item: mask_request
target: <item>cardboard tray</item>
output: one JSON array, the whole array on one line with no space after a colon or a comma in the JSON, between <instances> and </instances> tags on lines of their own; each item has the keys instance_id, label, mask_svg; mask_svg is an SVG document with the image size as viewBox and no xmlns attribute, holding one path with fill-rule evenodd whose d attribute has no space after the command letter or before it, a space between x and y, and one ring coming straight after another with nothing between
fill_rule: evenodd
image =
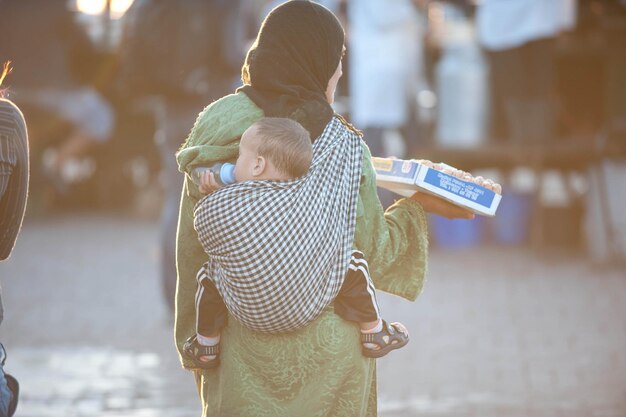
<instances>
[{"instance_id":1,"label":"cardboard tray","mask_svg":"<svg viewBox=\"0 0 626 417\"><path fill-rule=\"evenodd\" d=\"M493 217L501 200L502 196L493 191L469 181L465 181L456 177L428 167L416 161L373 157L372 160L376 173L377 186L385 188L406 197L413 195L416 191L426 192L440 197L456 205L470 210L476 214Z\"/></svg>"}]
</instances>

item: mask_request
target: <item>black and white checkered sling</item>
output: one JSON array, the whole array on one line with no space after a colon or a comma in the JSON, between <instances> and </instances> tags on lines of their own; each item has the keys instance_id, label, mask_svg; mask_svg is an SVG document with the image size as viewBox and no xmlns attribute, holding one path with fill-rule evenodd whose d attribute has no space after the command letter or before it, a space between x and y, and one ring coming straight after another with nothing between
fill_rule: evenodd
<instances>
[{"instance_id":1,"label":"black and white checkered sling","mask_svg":"<svg viewBox=\"0 0 626 417\"><path fill-rule=\"evenodd\" d=\"M198 282L208 278L214 282L232 316L251 329L264 332L282 332L296 330L313 321L338 294L349 264L354 236L362 159L361 138L338 118L334 117L313 145L313 158L310 172L302 178L288 181L248 181L227 186L203 198L195 208L195 227L209 260L198 273Z\"/></svg>"}]
</instances>

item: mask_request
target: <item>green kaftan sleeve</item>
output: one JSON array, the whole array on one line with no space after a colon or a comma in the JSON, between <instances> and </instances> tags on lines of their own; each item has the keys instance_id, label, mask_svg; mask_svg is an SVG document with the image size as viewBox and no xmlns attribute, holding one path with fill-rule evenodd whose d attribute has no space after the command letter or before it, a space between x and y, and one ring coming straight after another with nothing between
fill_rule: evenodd
<instances>
[{"instance_id":1,"label":"green kaftan sleeve","mask_svg":"<svg viewBox=\"0 0 626 417\"><path fill-rule=\"evenodd\" d=\"M426 216L420 204L409 198L402 198L384 212L377 196L376 190L375 173L371 160L371 154L365 145L363 167L357 214L357 225L354 246L363 252L368 262L372 279L376 289L414 301L423 287L427 266L428 240Z\"/></svg>"}]
</instances>

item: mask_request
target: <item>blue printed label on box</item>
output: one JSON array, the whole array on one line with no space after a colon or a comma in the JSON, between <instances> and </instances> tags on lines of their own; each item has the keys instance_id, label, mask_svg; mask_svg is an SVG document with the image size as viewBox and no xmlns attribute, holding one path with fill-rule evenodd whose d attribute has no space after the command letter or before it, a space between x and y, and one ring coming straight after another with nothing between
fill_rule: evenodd
<instances>
[{"instance_id":1,"label":"blue printed label on box","mask_svg":"<svg viewBox=\"0 0 626 417\"><path fill-rule=\"evenodd\" d=\"M493 202L495 196L495 192L479 186L470 182L464 181L452 176L433 169L429 169L423 181L431 185L474 202L486 208L490 208Z\"/></svg>"}]
</instances>

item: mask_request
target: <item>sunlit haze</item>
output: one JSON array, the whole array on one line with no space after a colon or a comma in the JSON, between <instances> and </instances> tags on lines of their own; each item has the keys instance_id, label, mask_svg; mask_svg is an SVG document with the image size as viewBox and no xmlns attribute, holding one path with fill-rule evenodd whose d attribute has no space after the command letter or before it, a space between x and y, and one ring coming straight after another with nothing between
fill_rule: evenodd
<instances>
[{"instance_id":1,"label":"sunlit haze","mask_svg":"<svg viewBox=\"0 0 626 417\"><path fill-rule=\"evenodd\" d=\"M106 0L77 0L77 8L80 12L91 15L98 15L104 13L106 6ZM133 2L133 0L111 0L110 7L111 17L115 19L122 17Z\"/></svg>"}]
</instances>

